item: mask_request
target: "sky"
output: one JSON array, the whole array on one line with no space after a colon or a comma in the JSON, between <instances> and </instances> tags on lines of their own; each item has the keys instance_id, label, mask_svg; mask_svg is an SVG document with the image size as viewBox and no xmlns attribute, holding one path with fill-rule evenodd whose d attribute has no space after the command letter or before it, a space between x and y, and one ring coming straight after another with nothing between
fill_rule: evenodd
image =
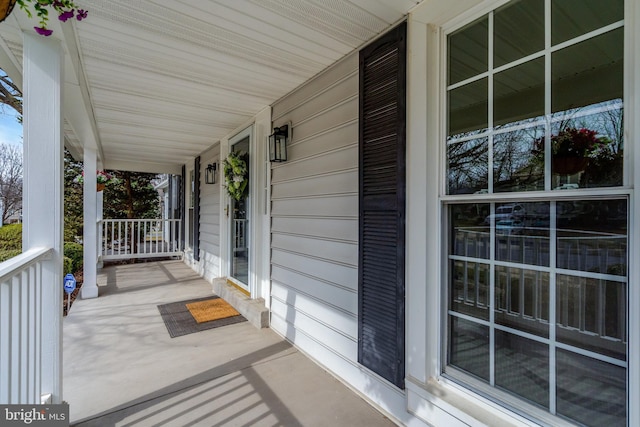
<instances>
[{"instance_id":1,"label":"sky","mask_svg":"<svg viewBox=\"0 0 640 427\"><path fill-rule=\"evenodd\" d=\"M4 108L0 108L0 144L9 143L7 144L22 145L22 125L18 122L16 117L17 115L11 108L4 106Z\"/></svg>"}]
</instances>

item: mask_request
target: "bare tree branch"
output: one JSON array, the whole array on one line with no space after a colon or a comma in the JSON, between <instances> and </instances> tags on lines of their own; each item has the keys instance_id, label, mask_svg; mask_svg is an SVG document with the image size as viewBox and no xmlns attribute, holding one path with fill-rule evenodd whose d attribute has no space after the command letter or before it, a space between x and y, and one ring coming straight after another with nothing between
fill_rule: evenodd
<instances>
[{"instance_id":1,"label":"bare tree branch","mask_svg":"<svg viewBox=\"0 0 640 427\"><path fill-rule=\"evenodd\" d=\"M9 217L19 210L22 204L23 175L22 174L23 169L22 164L22 152L21 147L8 144L0 144L0 210L2 214L2 222L6 223Z\"/></svg>"},{"instance_id":2,"label":"bare tree branch","mask_svg":"<svg viewBox=\"0 0 640 427\"><path fill-rule=\"evenodd\" d=\"M0 69L0 103L7 105L14 109L21 117L23 112L22 105L22 94L20 90L11 80L4 71L5 70Z\"/></svg>"}]
</instances>

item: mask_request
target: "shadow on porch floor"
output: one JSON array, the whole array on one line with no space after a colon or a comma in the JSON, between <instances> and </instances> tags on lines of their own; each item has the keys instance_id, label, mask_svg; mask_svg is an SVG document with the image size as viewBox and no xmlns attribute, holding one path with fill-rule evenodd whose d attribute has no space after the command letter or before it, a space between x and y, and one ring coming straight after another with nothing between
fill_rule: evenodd
<instances>
[{"instance_id":1,"label":"shadow on porch floor","mask_svg":"<svg viewBox=\"0 0 640 427\"><path fill-rule=\"evenodd\" d=\"M64 399L70 404L71 424L78 426L250 426L327 426L388 426L394 424L269 329L258 329L246 322L170 339L156 306L164 303L212 295L211 285L180 261L168 261L106 267L99 276L100 298L76 301L64 323Z\"/></svg>"}]
</instances>

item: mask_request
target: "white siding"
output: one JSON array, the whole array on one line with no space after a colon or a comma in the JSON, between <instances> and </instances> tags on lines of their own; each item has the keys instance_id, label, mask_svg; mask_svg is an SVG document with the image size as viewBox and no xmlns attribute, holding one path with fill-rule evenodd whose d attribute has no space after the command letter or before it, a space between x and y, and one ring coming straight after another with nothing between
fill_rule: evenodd
<instances>
[{"instance_id":1,"label":"white siding","mask_svg":"<svg viewBox=\"0 0 640 427\"><path fill-rule=\"evenodd\" d=\"M320 345L348 365L357 366L357 343L358 171L358 54L352 54L316 78L273 105L273 121L275 127L290 121L293 127L292 142L288 148L288 162L272 166L271 185L271 251L271 327L326 365L334 364L321 357L315 346Z\"/></svg>"},{"instance_id":2,"label":"white siding","mask_svg":"<svg viewBox=\"0 0 640 427\"><path fill-rule=\"evenodd\" d=\"M215 144L212 148L205 152L201 156L200 213L200 260L197 270L206 280L210 281L215 278L220 277L221 273L220 266L220 193L223 180L223 175L220 162L220 149L219 144ZM216 184L206 184L204 179L206 167L213 162L217 163L216 180Z\"/></svg>"}]
</instances>

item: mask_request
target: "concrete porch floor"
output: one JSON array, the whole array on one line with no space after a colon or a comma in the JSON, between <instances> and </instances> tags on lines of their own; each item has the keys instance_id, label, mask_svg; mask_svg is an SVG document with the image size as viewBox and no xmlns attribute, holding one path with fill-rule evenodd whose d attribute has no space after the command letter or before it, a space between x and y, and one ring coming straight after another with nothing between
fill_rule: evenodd
<instances>
[{"instance_id":1,"label":"concrete porch floor","mask_svg":"<svg viewBox=\"0 0 640 427\"><path fill-rule=\"evenodd\" d=\"M212 295L212 286L180 261L165 261L107 267L99 275L100 298L75 301L68 317L64 318L64 400L70 404L71 425L80 426L328 426L393 426L391 421L269 329L259 329L246 322L174 338L170 338L157 308L159 304Z\"/></svg>"}]
</instances>

